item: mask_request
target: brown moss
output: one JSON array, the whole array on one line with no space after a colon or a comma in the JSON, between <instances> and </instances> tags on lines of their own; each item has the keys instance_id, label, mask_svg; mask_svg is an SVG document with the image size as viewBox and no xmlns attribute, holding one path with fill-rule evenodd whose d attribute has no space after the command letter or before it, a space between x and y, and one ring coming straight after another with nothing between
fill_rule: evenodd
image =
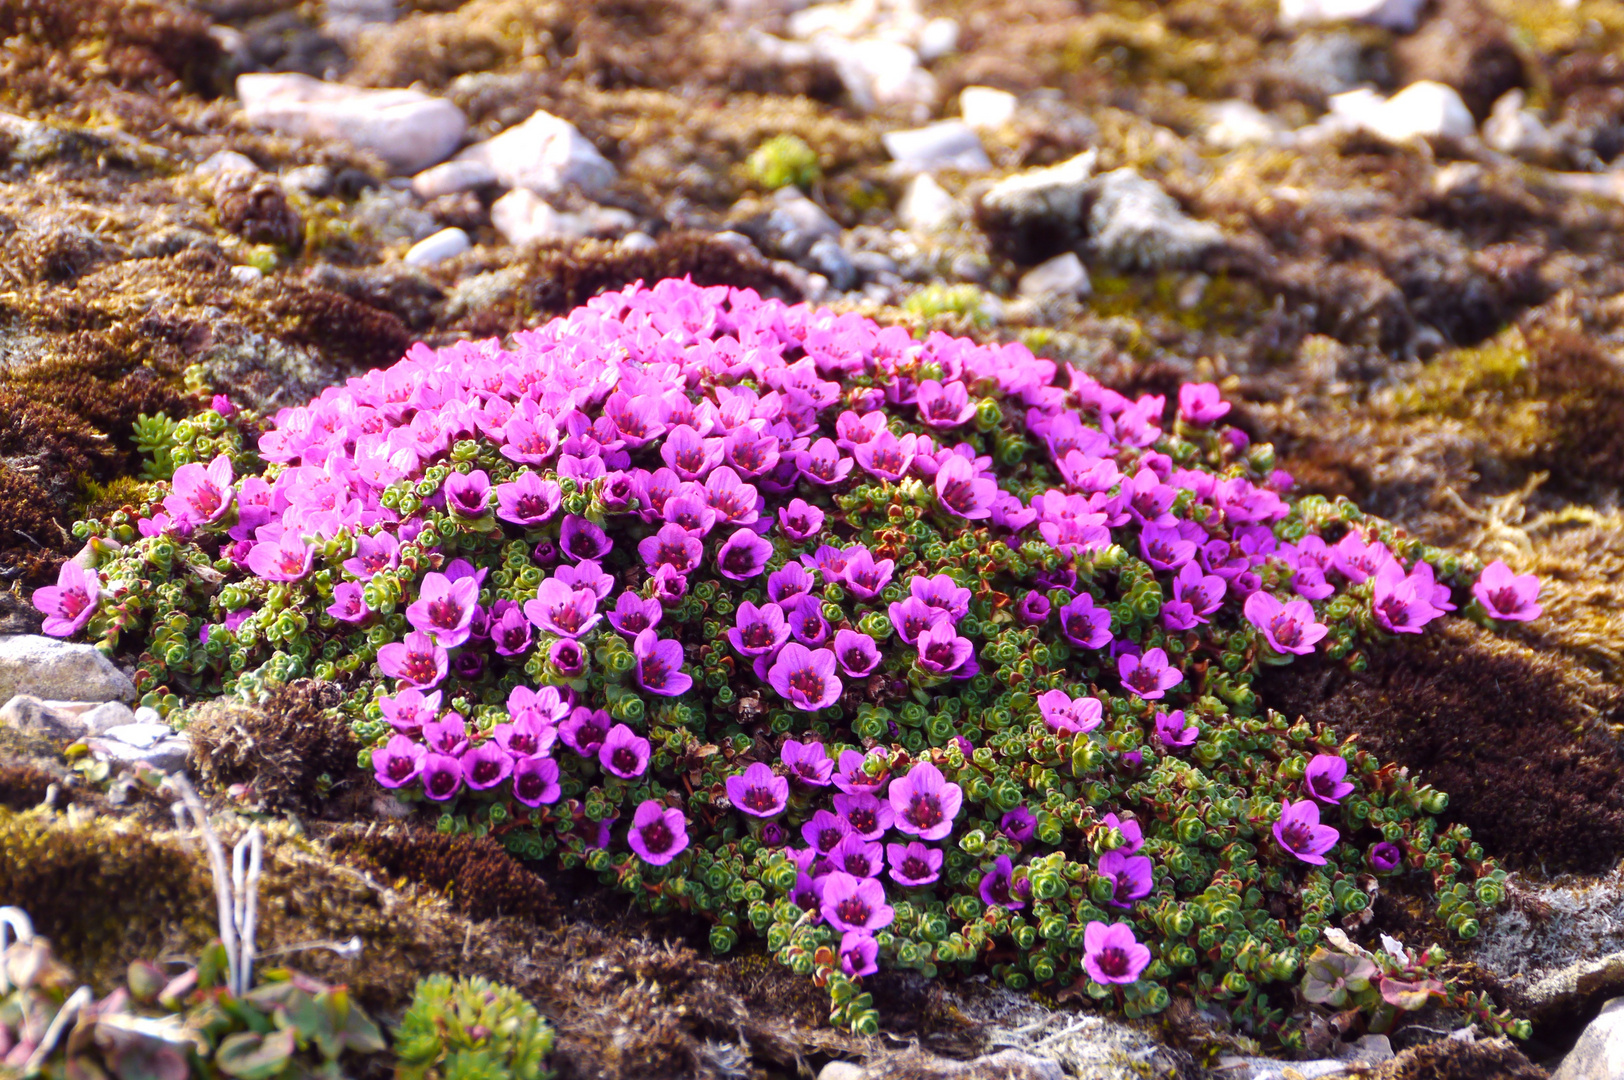
<instances>
[{"instance_id":1,"label":"brown moss","mask_svg":"<svg viewBox=\"0 0 1624 1080\"><path fill-rule=\"evenodd\" d=\"M266 311L282 322L282 336L288 341L312 347L348 366L362 369L389 365L400 358L414 338L397 316L327 290L283 283L266 305Z\"/></svg>"},{"instance_id":2,"label":"brown moss","mask_svg":"<svg viewBox=\"0 0 1624 1080\"><path fill-rule=\"evenodd\" d=\"M1508 1038L1496 1038L1465 1042L1453 1039L1441 1040L1403 1051L1378 1067L1371 1075L1373 1080L1485 1080L1492 1077L1496 1080L1546 1080L1548 1073L1528 1060Z\"/></svg>"},{"instance_id":3,"label":"brown moss","mask_svg":"<svg viewBox=\"0 0 1624 1080\"><path fill-rule=\"evenodd\" d=\"M361 860L394 880L402 878L446 896L457 911L478 920L507 916L543 924L557 920L559 904L543 879L518 861L490 837L450 836L426 828L406 826L346 826L327 837L327 843L335 852Z\"/></svg>"},{"instance_id":4,"label":"brown moss","mask_svg":"<svg viewBox=\"0 0 1624 1080\"><path fill-rule=\"evenodd\" d=\"M552 315L567 312L602 292L619 289L638 280L650 283L669 277L688 277L701 286L727 285L754 289L765 295L795 299L799 297L791 281L757 256L741 254L737 249L700 233L676 232L662 235L654 248L629 251L621 247L587 242L571 247L554 247L539 249L531 259L530 303L537 312Z\"/></svg>"}]
</instances>

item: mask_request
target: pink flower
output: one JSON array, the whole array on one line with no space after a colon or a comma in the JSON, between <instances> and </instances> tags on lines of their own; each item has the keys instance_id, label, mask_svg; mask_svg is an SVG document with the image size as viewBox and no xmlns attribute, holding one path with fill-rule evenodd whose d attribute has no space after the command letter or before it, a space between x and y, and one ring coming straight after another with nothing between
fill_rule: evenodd
<instances>
[{"instance_id":1,"label":"pink flower","mask_svg":"<svg viewBox=\"0 0 1624 1080\"><path fill-rule=\"evenodd\" d=\"M165 498L164 506L176 521L196 526L217 521L230 509L233 496L232 486L233 472L229 457L221 453L206 467L199 463L188 463L177 468L172 480L172 493Z\"/></svg>"},{"instance_id":2,"label":"pink flower","mask_svg":"<svg viewBox=\"0 0 1624 1080\"><path fill-rule=\"evenodd\" d=\"M447 509L454 516L466 518L479 518L487 512L491 490L488 475L482 470L475 470L467 474L453 472L448 475L442 489L445 496Z\"/></svg>"},{"instance_id":3,"label":"pink flower","mask_svg":"<svg viewBox=\"0 0 1624 1080\"><path fill-rule=\"evenodd\" d=\"M1503 561L1495 560L1486 567L1472 588L1472 593L1491 618L1512 621L1532 621L1543 613L1538 601L1541 586L1538 578L1533 575L1516 575Z\"/></svg>"},{"instance_id":4,"label":"pink flower","mask_svg":"<svg viewBox=\"0 0 1624 1080\"><path fill-rule=\"evenodd\" d=\"M907 888L922 887L938 880L944 857L941 851L915 840L905 844L890 844L886 846L886 854L892 880Z\"/></svg>"},{"instance_id":5,"label":"pink flower","mask_svg":"<svg viewBox=\"0 0 1624 1080\"><path fill-rule=\"evenodd\" d=\"M83 628L95 612L101 593L98 576L95 571L84 569L71 559L61 565L56 585L37 588L32 597L33 606L45 615L42 628L46 634L59 637L71 636Z\"/></svg>"},{"instance_id":6,"label":"pink flower","mask_svg":"<svg viewBox=\"0 0 1624 1080\"><path fill-rule=\"evenodd\" d=\"M1281 818L1272 826L1274 835L1283 848L1301 861L1315 865L1324 865L1327 861L1324 856L1341 838L1337 829L1320 824L1320 810L1312 800L1302 800L1295 803L1283 798Z\"/></svg>"},{"instance_id":7,"label":"pink flower","mask_svg":"<svg viewBox=\"0 0 1624 1080\"><path fill-rule=\"evenodd\" d=\"M527 619L543 632L570 638L579 638L594 628L603 617L597 610L598 597L595 591L588 589L572 589L569 585L555 577L543 580L538 587L536 598L525 602L523 610Z\"/></svg>"},{"instance_id":8,"label":"pink flower","mask_svg":"<svg viewBox=\"0 0 1624 1080\"><path fill-rule=\"evenodd\" d=\"M821 742L802 743L793 739L785 740L781 750L781 760L789 774L808 786L825 787L829 785L834 766Z\"/></svg>"},{"instance_id":9,"label":"pink flower","mask_svg":"<svg viewBox=\"0 0 1624 1080\"><path fill-rule=\"evenodd\" d=\"M627 841L634 852L647 864L657 866L667 865L689 845L685 818L680 810L666 807L656 800L650 799L640 804L634 814Z\"/></svg>"},{"instance_id":10,"label":"pink flower","mask_svg":"<svg viewBox=\"0 0 1624 1080\"><path fill-rule=\"evenodd\" d=\"M561 796L558 762L550 758L526 757L515 761L512 772L512 787L514 798L519 802L532 808L556 802Z\"/></svg>"},{"instance_id":11,"label":"pink flower","mask_svg":"<svg viewBox=\"0 0 1624 1080\"><path fill-rule=\"evenodd\" d=\"M1068 734L1086 733L1101 726L1103 712L1101 702L1093 697L1071 698L1064 690L1048 690L1038 698L1038 705L1044 721L1052 730Z\"/></svg>"},{"instance_id":12,"label":"pink flower","mask_svg":"<svg viewBox=\"0 0 1624 1080\"><path fill-rule=\"evenodd\" d=\"M1311 760L1305 772L1303 784L1304 792L1316 801L1329 805L1336 805L1355 790L1355 785L1344 780L1349 769L1346 760L1340 756L1328 754L1318 754Z\"/></svg>"},{"instance_id":13,"label":"pink flower","mask_svg":"<svg viewBox=\"0 0 1624 1080\"><path fill-rule=\"evenodd\" d=\"M888 794L897 829L925 840L940 840L952 831L953 823L962 805L962 791L958 784L947 782L939 769L929 762L919 762L903 777L891 781Z\"/></svg>"},{"instance_id":14,"label":"pink flower","mask_svg":"<svg viewBox=\"0 0 1624 1080\"><path fill-rule=\"evenodd\" d=\"M370 612L364 600L364 588L359 582L343 582L334 587L334 602L326 608L326 613L342 621L356 623L365 620Z\"/></svg>"},{"instance_id":15,"label":"pink flower","mask_svg":"<svg viewBox=\"0 0 1624 1080\"><path fill-rule=\"evenodd\" d=\"M692 677L682 672L683 653L682 646L674 640L659 639L654 630L648 629L639 633L634 640L633 650L636 661L635 679L642 689L663 696L678 696L689 691L693 682Z\"/></svg>"},{"instance_id":16,"label":"pink flower","mask_svg":"<svg viewBox=\"0 0 1624 1080\"><path fill-rule=\"evenodd\" d=\"M469 639L479 591L478 581L467 576L453 583L444 573L432 572L425 576L417 599L405 612L408 621L416 630L421 631L446 648L457 648Z\"/></svg>"},{"instance_id":17,"label":"pink flower","mask_svg":"<svg viewBox=\"0 0 1624 1080\"><path fill-rule=\"evenodd\" d=\"M1222 400L1218 387L1210 383L1185 384L1180 387L1178 397L1180 416L1188 423L1199 426L1207 426L1225 416L1231 409L1230 404Z\"/></svg>"},{"instance_id":18,"label":"pink flower","mask_svg":"<svg viewBox=\"0 0 1624 1080\"><path fill-rule=\"evenodd\" d=\"M1426 624L1441 616L1444 612L1432 603L1434 583L1430 571L1420 575L1406 575L1397 559L1384 564L1373 577L1372 609L1377 622L1386 630L1396 633L1421 633Z\"/></svg>"},{"instance_id":19,"label":"pink flower","mask_svg":"<svg viewBox=\"0 0 1624 1080\"><path fill-rule=\"evenodd\" d=\"M952 454L936 473L935 486L938 502L952 514L971 520L978 520L990 517L998 489L995 480L977 475L974 464L965 458Z\"/></svg>"},{"instance_id":20,"label":"pink flower","mask_svg":"<svg viewBox=\"0 0 1624 1080\"><path fill-rule=\"evenodd\" d=\"M649 739L636 735L626 724L616 724L610 730L598 750L598 759L601 766L606 772L623 779L633 779L645 773L650 758L651 746Z\"/></svg>"},{"instance_id":21,"label":"pink flower","mask_svg":"<svg viewBox=\"0 0 1624 1080\"><path fill-rule=\"evenodd\" d=\"M773 544L748 527L742 527L733 533L716 553L716 568L723 576L736 581L745 581L761 574L773 552Z\"/></svg>"},{"instance_id":22,"label":"pink flower","mask_svg":"<svg viewBox=\"0 0 1624 1080\"><path fill-rule=\"evenodd\" d=\"M818 534L823 528L825 516L822 510L807 503L802 499L796 498L777 512L780 532L788 539L795 542L802 541Z\"/></svg>"},{"instance_id":23,"label":"pink flower","mask_svg":"<svg viewBox=\"0 0 1624 1080\"><path fill-rule=\"evenodd\" d=\"M1200 733L1198 726L1188 721L1183 710L1176 710L1170 713L1158 712L1155 719L1155 734L1159 742L1168 750L1185 748L1195 743Z\"/></svg>"},{"instance_id":24,"label":"pink flower","mask_svg":"<svg viewBox=\"0 0 1624 1080\"><path fill-rule=\"evenodd\" d=\"M810 712L826 707L838 699L842 690L842 683L835 674L836 656L830 649L810 649L797 642L790 642L780 650L768 673L768 682L778 694L795 708Z\"/></svg>"},{"instance_id":25,"label":"pink flower","mask_svg":"<svg viewBox=\"0 0 1624 1080\"><path fill-rule=\"evenodd\" d=\"M1096 605L1094 598L1088 593L1080 593L1060 609L1060 622L1062 635L1073 644L1092 649L1099 649L1110 643L1112 639L1110 611Z\"/></svg>"},{"instance_id":26,"label":"pink flower","mask_svg":"<svg viewBox=\"0 0 1624 1080\"><path fill-rule=\"evenodd\" d=\"M970 400L966 388L962 382L954 381L945 385L935 380L924 380L918 385L917 404L921 421L928 426L936 428L957 427L975 416L976 404Z\"/></svg>"},{"instance_id":27,"label":"pink flower","mask_svg":"<svg viewBox=\"0 0 1624 1080\"><path fill-rule=\"evenodd\" d=\"M449 657L447 651L438 645L426 634L414 629L403 641L387 644L378 649L377 662L384 674L397 679L405 686L416 689L432 688L445 678L449 670Z\"/></svg>"},{"instance_id":28,"label":"pink flower","mask_svg":"<svg viewBox=\"0 0 1624 1080\"><path fill-rule=\"evenodd\" d=\"M1135 983L1150 962L1151 956L1148 946L1138 943L1130 926L1124 923L1108 925L1098 921L1090 921L1085 928L1084 941L1084 966L1091 979L1103 985Z\"/></svg>"},{"instance_id":29,"label":"pink flower","mask_svg":"<svg viewBox=\"0 0 1624 1080\"><path fill-rule=\"evenodd\" d=\"M384 748L373 751L372 762L378 782L386 787L397 789L417 779L421 775L427 751L425 747L402 734L394 734Z\"/></svg>"},{"instance_id":30,"label":"pink flower","mask_svg":"<svg viewBox=\"0 0 1624 1080\"><path fill-rule=\"evenodd\" d=\"M654 536L646 537L638 543L638 551L648 569L652 572L660 566L670 566L677 574L686 574L698 567L704 550L703 541L678 524L666 523Z\"/></svg>"},{"instance_id":31,"label":"pink flower","mask_svg":"<svg viewBox=\"0 0 1624 1080\"><path fill-rule=\"evenodd\" d=\"M254 544L246 559L247 566L256 576L269 581L294 581L302 579L310 572L314 550L295 533L287 532L275 541L262 541Z\"/></svg>"},{"instance_id":32,"label":"pink flower","mask_svg":"<svg viewBox=\"0 0 1624 1080\"><path fill-rule=\"evenodd\" d=\"M838 957L841 969L846 975L855 978L877 973L878 943L871 933L856 931L847 931L842 937L839 944Z\"/></svg>"},{"instance_id":33,"label":"pink flower","mask_svg":"<svg viewBox=\"0 0 1624 1080\"><path fill-rule=\"evenodd\" d=\"M1141 657L1126 653L1118 658L1118 670L1124 688L1147 700L1159 700L1165 696L1165 692L1182 681L1183 676L1179 669L1169 666L1165 651L1159 648L1152 648Z\"/></svg>"},{"instance_id":34,"label":"pink flower","mask_svg":"<svg viewBox=\"0 0 1624 1080\"><path fill-rule=\"evenodd\" d=\"M558 511L561 501L561 489L556 481L542 479L537 473L527 471L512 481L496 486L497 507L496 516L502 520L526 527L535 526L551 518Z\"/></svg>"},{"instance_id":35,"label":"pink flower","mask_svg":"<svg viewBox=\"0 0 1624 1080\"><path fill-rule=\"evenodd\" d=\"M776 775L768 765L756 761L740 774L728 777L725 783L728 800L741 812L762 818L777 816L787 808L789 784L787 779Z\"/></svg>"},{"instance_id":36,"label":"pink flower","mask_svg":"<svg viewBox=\"0 0 1624 1080\"><path fill-rule=\"evenodd\" d=\"M824 877L820 912L830 925L841 931L876 931L890 925L894 918L894 911L885 901L884 888L876 878L857 878L847 873L836 871Z\"/></svg>"},{"instance_id":37,"label":"pink flower","mask_svg":"<svg viewBox=\"0 0 1624 1080\"><path fill-rule=\"evenodd\" d=\"M1314 646L1328 634L1328 627L1317 622L1312 608L1306 600L1295 600L1285 604L1268 592L1258 591L1247 598L1243 611L1248 620L1263 633L1270 647L1277 653L1307 654L1313 652Z\"/></svg>"}]
</instances>

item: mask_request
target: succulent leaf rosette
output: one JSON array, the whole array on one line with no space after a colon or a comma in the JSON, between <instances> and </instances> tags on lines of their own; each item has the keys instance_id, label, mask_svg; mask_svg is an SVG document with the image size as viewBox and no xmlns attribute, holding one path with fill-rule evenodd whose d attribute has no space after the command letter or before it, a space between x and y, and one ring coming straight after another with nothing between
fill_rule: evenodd
<instances>
[{"instance_id":1,"label":"succulent leaf rosette","mask_svg":"<svg viewBox=\"0 0 1624 1080\"><path fill-rule=\"evenodd\" d=\"M606 295L513 341L425 347L273 417L250 452L187 460L141 507L79 526L99 561L35 595L51 630L140 651L140 689L158 707L306 676L336 681L379 783L439 814L442 829L493 834L520 856L589 869L651 911L702 915L720 952L753 934L783 963L829 987L835 1021L868 1031L878 1021L860 980L880 968L989 973L1011 987L1076 988L1138 1015L1164 1008L1172 990L1215 1001L1288 1041L1291 987L1323 929L1365 913L1377 875L1416 877L1455 934L1471 936L1503 877L1461 827L1436 822L1445 797L1346 741L1268 710L1252 686L1260 668L1316 655L1346 664L1455 610L1484 622L1537 617L1539 582L1425 547L1346 502L1294 496L1270 449L1221 424L1230 408L1211 384L1131 399L1021 346L977 343L675 280ZM209 429L253 421L214 410Z\"/></svg>"}]
</instances>

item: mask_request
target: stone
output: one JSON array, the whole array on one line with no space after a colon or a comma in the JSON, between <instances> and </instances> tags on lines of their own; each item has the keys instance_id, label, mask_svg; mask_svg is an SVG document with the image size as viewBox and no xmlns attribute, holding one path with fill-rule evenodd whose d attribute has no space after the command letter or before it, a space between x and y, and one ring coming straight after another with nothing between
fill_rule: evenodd
<instances>
[{"instance_id":1,"label":"stone","mask_svg":"<svg viewBox=\"0 0 1624 1080\"><path fill-rule=\"evenodd\" d=\"M802 258L818 240L826 237L839 238L841 227L818 204L796 188L786 187L774 192L773 205L766 219L766 229L774 246L782 253L792 259Z\"/></svg>"},{"instance_id":2,"label":"stone","mask_svg":"<svg viewBox=\"0 0 1624 1080\"><path fill-rule=\"evenodd\" d=\"M87 739L86 744L93 753L113 762L131 764L142 763L164 772L177 772L184 768L191 749L189 738L183 732L177 733L163 723L137 723L116 727L99 736Z\"/></svg>"},{"instance_id":3,"label":"stone","mask_svg":"<svg viewBox=\"0 0 1624 1080\"><path fill-rule=\"evenodd\" d=\"M1379 26L1401 33L1408 33L1415 30L1427 0L1280 0L1280 21L1287 28L1313 24L1343 22L1361 22Z\"/></svg>"},{"instance_id":4,"label":"stone","mask_svg":"<svg viewBox=\"0 0 1624 1080\"><path fill-rule=\"evenodd\" d=\"M1430 15L1418 32L1395 43L1390 56L1398 86L1427 81L1442 83L1456 90L1475 119L1486 119L1494 103L1507 92L1528 85L1522 53L1514 41L1514 31L1482 0L1436 0Z\"/></svg>"},{"instance_id":5,"label":"stone","mask_svg":"<svg viewBox=\"0 0 1624 1080\"><path fill-rule=\"evenodd\" d=\"M464 230L453 227L441 230L419 241L410 248L402 259L405 263L415 266L429 266L464 253L472 247L470 239Z\"/></svg>"},{"instance_id":6,"label":"stone","mask_svg":"<svg viewBox=\"0 0 1624 1080\"><path fill-rule=\"evenodd\" d=\"M957 49L960 37L960 28L957 21L948 17L942 16L930 19L919 29L915 41L915 48L920 60L926 64L948 55Z\"/></svg>"},{"instance_id":7,"label":"stone","mask_svg":"<svg viewBox=\"0 0 1624 1080\"><path fill-rule=\"evenodd\" d=\"M333 191L336 181L335 171L324 165L316 164L292 169L282 175L282 183L285 189L299 192L313 198L324 198Z\"/></svg>"},{"instance_id":8,"label":"stone","mask_svg":"<svg viewBox=\"0 0 1624 1080\"><path fill-rule=\"evenodd\" d=\"M1091 293L1091 283L1088 273L1076 252L1066 252L1041 263L1021 276L1016 289L1021 296L1034 299L1053 298L1074 298Z\"/></svg>"},{"instance_id":9,"label":"stone","mask_svg":"<svg viewBox=\"0 0 1624 1080\"><path fill-rule=\"evenodd\" d=\"M967 1061L959 1061L916 1052L905 1053L870 1063L863 1071L864 1080L1065 1080L1066 1074L1059 1061L1021 1049L1004 1049Z\"/></svg>"},{"instance_id":10,"label":"stone","mask_svg":"<svg viewBox=\"0 0 1624 1080\"><path fill-rule=\"evenodd\" d=\"M439 222L430 214L420 208L411 192L388 187L381 187L362 192L350 213L351 221L369 231L378 242L386 246L402 243L415 243L440 230Z\"/></svg>"},{"instance_id":11,"label":"stone","mask_svg":"<svg viewBox=\"0 0 1624 1080\"><path fill-rule=\"evenodd\" d=\"M1012 93L987 86L969 86L961 91L959 99L961 118L969 126L978 131L995 131L1011 120L1018 106L1018 98Z\"/></svg>"},{"instance_id":12,"label":"stone","mask_svg":"<svg viewBox=\"0 0 1624 1080\"><path fill-rule=\"evenodd\" d=\"M194 171L201 177L212 179L224 173L239 172L254 174L260 171L256 163L244 155L234 151L224 150L213 154L198 165Z\"/></svg>"},{"instance_id":13,"label":"stone","mask_svg":"<svg viewBox=\"0 0 1624 1080\"><path fill-rule=\"evenodd\" d=\"M81 717L53 708L50 703L31 695L19 694L11 697L0 710L0 724L21 732L61 740L76 740L87 731Z\"/></svg>"},{"instance_id":14,"label":"stone","mask_svg":"<svg viewBox=\"0 0 1624 1080\"><path fill-rule=\"evenodd\" d=\"M133 682L96 648L88 644L67 642L46 635L0 635L0 700L21 693L48 699L68 699L86 701L134 701L136 694Z\"/></svg>"},{"instance_id":15,"label":"stone","mask_svg":"<svg viewBox=\"0 0 1624 1080\"><path fill-rule=\"evenodd\" d=\"M235 87L245 115L251 124L294 136L341 141L379 156L394 173L415 174L451 156L468 130L466 116L451 102L411 89L372 90L325 82L298 73L254 73L239 76Z\"/></svg>"},{"instance_id":16,"label":"stone","mask_svg":"<svg viewBox=\"0 0 1624 1080\"><path fill-rule=\"evenodd\" d=\"M584 211L560 212L527 188L517 188L498 199L491 207L491 223L509 243L517 246L533 242L619 235L634 227L637 221L630 213L618 209L594 206Z\"/></svg>"},{"instance_id":17,"label":"stone","mask_svg":"<svg viewBox=\"0 0 1624 1080\"><path fill-rule=\"evenodd\" d=\"M1319 33L1304 33L1294 40L1280 64L1283 80L1312 95L1325 97L1355 89L1370 76L1363 45L1358 38L1348 32L1334 31Z\"/></svg>"},{"instance_id":18,"label":"stone","mask_svg":"<svg viewBox=\"0 0 1624 1080\"><path fill-rule=\"evenodd\" d=\"M1613 1080L1624 1075L1624 997L1615 997L1606 1002L1597 1016L1585 1028L1575 1045L1552 1074L1552 1080Z\"/></svg>"},{"instance_id":19,"label":"stone","mask_svg":"<svg viewBox=\"0 0 1624 1080\"><path fill-rule=\"evenodd\" d=\"M238 284L244 286L252 285L262 280L265 274L257 267L243 264L231 266L229 273L232 279Z\"/></svg>"},{"instance_id":20,"label":"stone","mask_svg":"<svg viewBox=\"0 0 1624 1080\"><path fill-rule=\"evenodd\" d=\"M911 180L897 208L897 216L906 227L915 232L928 234L946 230L963 217L963 207L927 172L920 172Z\"/></svg>"},{"instance_id":21,"label":"stone","mask_svg":"<svg viewBox=\"0 0 1624 1080\"><path fill-rule=\"evenodd\" d=\"M541 195L559 194L568 189L578 190L590 197L601 194L616 182L616 171L589 140L569 122L539 109L523 122L460 153L456 161L480 163L489 166L499 183L511 188L523 188Z\"/></svg>"},{"instance_id":22,"label":"stone","mask_svg":"<svg viewBox=\"0 0 1624 1080\"><path fill-rule=\"evenodd\" d=\"M128 706L121 702L107 702L79 714L79 719L88 733L97 735L104 734L110 729L136 723L136 715Z\"/></svg>"},{"instance_id":23,"label":"stone","mask_svg":"<svg viewBox=\"0 0 1624 1080\"><path fill-rule=\"evenodd\" d=\"M912 107L916 113L926 110L939 98L939 88L934 76L922 67L918 53L905 43L869 37L852 42L837 38L823 38L813 43L816 55L833 65L854 105L865 113L889 107Z\"/></svg>"},{"instance_id":24,"label":"stone","mask_svg":"<svg viewBox=\"0 0 1624 1080\"><path fill-rule=\"evenodd\" d=\"M457 194L500 183L495 169L486 161L481 160L459 159L439 164L423 171L412 178L412 190L420 198L426 201L448 195Z\"/></svg>"},{"instance_id":25,"label":"stone","mask_svg":"<svg viewBox=\"0 0 1624 1080\"><path fill-rule=\"evenodd\" d=\"M980 172L991 168L991 163L974 129L961 120L945 120L919 128L888 132L881 136L882 142L899 171L912 172L948 168L968 172Z\"/></svg>"},{"instance_id":26,"label":"stone","mask_svg":"<svg viewBox=\"0 0 1624 1080\"><path fill-rule=\"evenodd\" d=\"M1454 88L1435 82L1417 82L1389 98L1383 98L1378 92L1364 88L1333 96L1329 101L1331 126L1364 130L1389 142L1402 143L1416 138L1433 137L1468 139L1476 134L1475 120Z\"/></svg>"},{"instance_id":27,"label":"stone","mask_svg":"<svg viewBox=\"0 0 1624 1080\"><path fill-rule=\"evenodd\" d=\"M645 251L654 249L658 247L658 242L651 236L639 230L633 230L621 238L620 245L624 250L633 251Z\"/></svg>"},{"instance_id":28,"label":"stone","mask_svg":"<svg viewBox=\"0 0 1624 1080\"><path fill-rule=\"evenodd\" d=\"M1091 149L1053 166L1020 173L998 182L983 194L977 205L977 222L998 250L1020 263L1036 262L1073 247L1084 237L1084 203L1098 152Z\"/></svg>"},{"instance_id":29,"label":"stone","mask_svg":"<svg viewBox=\"0 0 1624 1080\"><path fill-rule=\"evenodd\" d=\"M1205 253L1224 244L1224 234L1215 225L1187 217L1174 199L1157 184L1128 167L1101 176L1096 182L1096 197L1089 215L1089 234L1094 249L1106 262L1122 268L1163 269L1190 267Z\"/></svg>"},{"instance_id":30,"label":"stone","mask_svg":"<svg viewBox=\"0 0 1624 1080\"><path fill-rule=\"evenodd\" d=\"M1504 94L1495 102L1482 126L1482 136L1486 144L1499 152L1528 159L1550 159L1561 152L1561 139L1546 125L1540 111L1525 107L1526 93L1520 89L1513 89Z\"/></svg>"},{"instance_id":31,"label":"stone","mask_svg":"<svg viewBox=\"0 0 1624 1080\"><path fill-rule=\"evenodd\" d=\"M830 1061L824 1065L817 1075L817 1080L864 1080L866 1074L862 1066L856 1063L840 1061Z\"/></svg>"},{"instance_id":32,"label":"stone","mask_svg":"<svg viewBox=\"0 0 1624 1080\"><path fill-rule=\"evenodd\" d=\"M1208 144L1221 149L1233 149L1249 145L1268 143L1281 133L1284 125L1249 102L1234 99L1211 103L1206 109L1208 123L1201 136Z\"/></svg>"},{"instance_id":33,"label":"stone","mask_svg":"<svg viewBox=\"0 0 1624 1080\"><path fill-rule=\"evenodd\" d=\"M809 268L825 276L834 290L842 292L848 291L857 284L857 269L836 238L831 236L824 236L815 241L805 256Z\"/></svg>"}]
</instances>

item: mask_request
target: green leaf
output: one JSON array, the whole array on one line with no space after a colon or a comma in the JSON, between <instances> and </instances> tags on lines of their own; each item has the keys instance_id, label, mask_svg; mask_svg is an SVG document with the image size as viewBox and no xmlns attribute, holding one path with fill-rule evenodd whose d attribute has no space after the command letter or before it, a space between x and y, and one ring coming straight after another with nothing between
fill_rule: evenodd
<instances>
[{"instance_id":1,"label":"green leaf","mask_svg":"<svg viewBox=\"0 0 1624 1080\"><path fill-rule=\"evenodd\" d=\"M290 1030L284 1030L264 1036L241 1031L224 1039L214 1056L214 1064L226 1075L242 1080L273 1080L288 1066L296 1049L294 1033Z\"/></svg>"}]
</instances>

